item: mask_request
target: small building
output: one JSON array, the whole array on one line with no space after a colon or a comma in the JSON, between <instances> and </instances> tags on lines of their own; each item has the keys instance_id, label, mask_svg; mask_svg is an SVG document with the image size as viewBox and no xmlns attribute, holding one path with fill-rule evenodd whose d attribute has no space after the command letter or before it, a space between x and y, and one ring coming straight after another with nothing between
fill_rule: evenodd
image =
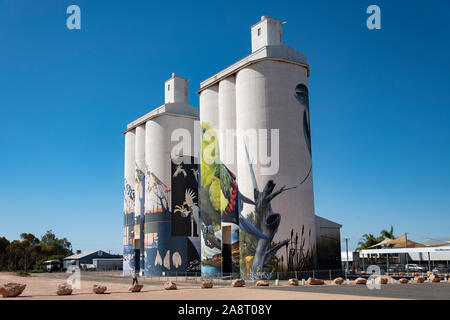
<instances>
[{"instance_id":1,"label":"small building","mask_svg":"<svg viewBox=\"0 0 450 320\"><path fill-rule=\"evenodd\" d=\"M115 255L107 253L101 250L95 251L85 251L77 250L76 254L67 257L63 259L63 268L67 269L73 266L78 266L76 267L82 268L88 265L94 266L94 259L99 259L108 260L110 259L115 260L120 259L122 262L122 255ZM105 265L105 262L101 262L101 265ZM93 269L92 267L88 269Z\"/></svg>"},{"instance_id":2,"label":"small building","mask_svg":"<svg viewBox=\"0 0 450 320\"><path fill-rule=\"evenodd\" d=\"M119 258L101 258L93 259L93 266L94 264L96 270L101 271L118 270L122 270L123 268L123 258L121 257Z\"/></svg>"}]
</instances>

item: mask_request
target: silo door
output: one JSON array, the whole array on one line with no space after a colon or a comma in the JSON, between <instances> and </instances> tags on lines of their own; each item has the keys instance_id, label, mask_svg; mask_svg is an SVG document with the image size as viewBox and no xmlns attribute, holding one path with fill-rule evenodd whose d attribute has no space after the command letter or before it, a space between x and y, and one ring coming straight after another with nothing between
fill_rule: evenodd
<instances>
[{"instance_id":1,"label":"silo door","mask_svg":"<svg viewBox=\"0 0 450 320\"><path fill-rule=\"evenodd\" d=\"M229 226L226 226L222 227L222 256L223 260L222 269L223 273L231 273L232 271L232 257L231 236L231 227Z\"/></svg>"},{"instance_id":2,"label":"silo door","mask_svg":"<svg viewBox=\"0 0 450 320\"><path fill-rule=\"evenodd\" d=\"M134 266L135 270L140 270L140 251L139 249L135 249L134 252Z\"/></svg>"}]
</instances>

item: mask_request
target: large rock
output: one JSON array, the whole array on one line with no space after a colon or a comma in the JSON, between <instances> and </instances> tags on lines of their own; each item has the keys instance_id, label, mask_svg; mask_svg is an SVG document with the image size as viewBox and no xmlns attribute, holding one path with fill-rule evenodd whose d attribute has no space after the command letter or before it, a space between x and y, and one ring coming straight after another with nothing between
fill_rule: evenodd
<instances>
[{"instance_id":1,"label":"large rock","mask_svg":"<svg viewBox=\"0 0 450 320\"><path fill-rule=\"evenodd\" d=\"M130 292L140 292L143 287L143 285L137 284L136 284L131 287L129 289Z\"/></svg>"},{"instance_id":2,"label":"large rock","mask_svg":"<svg viewBox=\"0 0 450 320\"><path fill-rule=\"evenodd\" d=\"M323 285L324 283L324 281L323 280L310 277L309 277L306 282L309 285Z\"/></svg>"},{"instance_id":3,"label":"large rock","mask_svg":"<svg viewBox=\"0 0 450 320\"><path fill-rule=\"evenodd\" d=\"M375 284L387 284L389 281L390 277L383 276L379 276L375 278Z\"/></svg>"},{"instance_id":4,"label":"large rock","mask_svg":"<svg viewBox=\"0 0 450 320\"><path fill-rule=\"evenodd\" d=\"M359 285L365 285L367 282L368 281L364 278L359 277L359 279L358 277L355 281L354 279L354 284Z\"/></svg>"},{"instance_id":5,"label":"large rock","mask_svg":"<svg viewBox=\"0 0 450 320\"><path fill-rule=\"evenodd\" d=\"M299 282L299 280L295 278L291 279L288 280L289 285L294 286L298 286Z\"/></svg>"},{"instance_id":6,"label":"large rock","mask_svg":"<svg viewBox=\"0 0 450 320\"><path fill-rule=\"evenodd\" d=\"M213 282L211 281L203 281L201 285L202 290L203 289L208 288L213 288Z\"/></svg>"},{"instance_id":7,"label":"large rock","mask_svg":"<svg viewBox=\"0 0 450 320\"><path fill-rule=\"evenodd\" d=\"M426 278L422 276L417 276L415 277L414 278L414 283L424 283L426 280Z\"/></svg>"},{"instance_id":8,"label":"large rock","mask_svg":"<svg viewBox=\"0 0 450 320\"><path fill-rule=\"evenodd\" d=\"M269 282L266 280L260 280L256 282L256 286L269 286Z\"/></svg>"},{"instance_id":9,"label":"large rock","mask_svg":"<svg viewBox=\"0 0 450 320\"><path fill-rule=\"evenodd\" d=\"M397 281L401 284L408 284L409 282L409 280L405 278L402 278Z\"/></svg>"},{"instance_id":10,"label":"large rock","mask_svg":"<svg viewBox=\"0 0 450 320\"><path fill-rule=\"evenodd\" d=\"M232 287L241 287L245 286L245 281L242 279L235 279L232 283Z\"/></svg>"},{"instance_id":11,"label":"large rock","mask_svg":"<svg viewBox=\"0 0 450 320\"><path fill-rule=\"evenodd\" d=\"M429 276L431 282L435 282L436 283L441 281L441 278L437 275L433 273Z\"/></svg>"},{"instance_id":12,"label":"large rock","mask_svg":"<svg viewBox=\"0 0 450 320\"><path fill-rule=\"evenodd\" d=\"M335 278L332 282L332 284L337 285L341 285L343 284L345 280L341 277L337 277L339 278Z\"/></svg>"},{"instance_id":13,"label":"large rock","mask_svg":"<svg viewBox=\"0 0 450 320\"><path fill-rule=\"evenodd\" d=\"M104 286L95 284L93 286L93 292L96 294L104 294L106 292L107 288L108 287Z\"/></svg>"},{"instance_id":14,"label":"large rock","mask_svg":"<svg viewBox=\"0 0 450 320\"><path fill-rule=\"evenodd\" d=\"M16 297L20 295L25 289L26 285L25 284L13 283L8 283L0 287L0 293L4 298L11 297Z\"/></svg>"},{"instance_id":15,"label":"large rock","mask_svg":"<svg viewBox=\"0 0 450 320\"><path fill-rule=\"evenodd\" d=\"M164 289L167 290L176 290L177 288L177 287L176 283L175 283L171 281L167 282L164 285Z\"/></svg>"},{"instance_id":16,"label":"large rock","mask_svg":"<svg viewBox=\"0 0 450 320\"><path fill-rule=\"evenodd\" d=\"M56 293L61 296L64 295L71 295L73 290L72 291L72 287L68 284L65 283L63 284L58 285L57 291Z\"/></svg>"}]
</instances>

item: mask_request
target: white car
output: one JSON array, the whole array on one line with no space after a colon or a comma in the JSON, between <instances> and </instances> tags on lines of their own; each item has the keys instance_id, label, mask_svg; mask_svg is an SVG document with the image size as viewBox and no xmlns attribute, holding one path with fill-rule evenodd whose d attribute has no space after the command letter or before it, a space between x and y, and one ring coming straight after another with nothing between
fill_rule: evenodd
<instances>
[{"instance_id":1,"label":"white car","mask_svg":"<svg viewBox=\"0 0 450 320\"><path fill-rule=\"evenodd\" d=\"M414 264L409 264L405 265L405 270L408 272L425 272L426 270L425 268L418 266L420 265Z\"/></svg>"}]
</instances>

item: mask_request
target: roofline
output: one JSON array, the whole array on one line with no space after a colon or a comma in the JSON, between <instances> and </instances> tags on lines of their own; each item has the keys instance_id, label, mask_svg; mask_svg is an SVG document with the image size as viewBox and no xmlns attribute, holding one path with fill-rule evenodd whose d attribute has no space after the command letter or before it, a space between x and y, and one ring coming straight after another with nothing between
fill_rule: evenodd
<instances>
[{"instance_id":1,"label":"roofline","mask_svg":"<svg viewBox=\"0 0 450 320\"><path fill-rule=\"evenodd\" d=\"M254 60L249 61L241 66L228 72L217 78L213 81L203 87L199 88L195 93L200 94L204 90L214 85L224 79L230 76L251 65L267 60L277 61L281 62L294 64L302 67L306 68L307 72L307 77L311 76L310 75L310 69L308 64L295 61L283 58L279 58L266 56L262 58ZM228 67L223 69L214 75L201 82L200 86L201 85L221 73L245 59L249 57L249 55ZM264 49L265 47L261 48Z\"/></svg>"},{"instance_id":2,"label":"roofline","mask_svg":"<svg viewBox=\"0 0 450 320\"><path fill-rule=\"evenodd\" d=\"M200 120L198 116L195 116L180 114L168 112L163 112L161 113L150 115L147 117L144 115L142 119L126 129L121 133L125 134L128 132L133 130L150 120L152 120L158 117L165 116L165 115L170 116L185 118L196 120ZM156 110L160 108L155 109Z\"/></svg>"},{"instance_id":3,"label":"roofline","mask_svg":"<svg viewBox=\"0 0 450 320\"><path fill-rule=\"evenodd\" d=\"M263 22L263 21L270 20L268 19L272 20L277 21L281 23L282 23L282 21L278 19L268 16L264 16L265 18L266 19L261 19L261 20L254 24L250 27L251 29L255 26Z\"/></svg>"}]
</instances>

